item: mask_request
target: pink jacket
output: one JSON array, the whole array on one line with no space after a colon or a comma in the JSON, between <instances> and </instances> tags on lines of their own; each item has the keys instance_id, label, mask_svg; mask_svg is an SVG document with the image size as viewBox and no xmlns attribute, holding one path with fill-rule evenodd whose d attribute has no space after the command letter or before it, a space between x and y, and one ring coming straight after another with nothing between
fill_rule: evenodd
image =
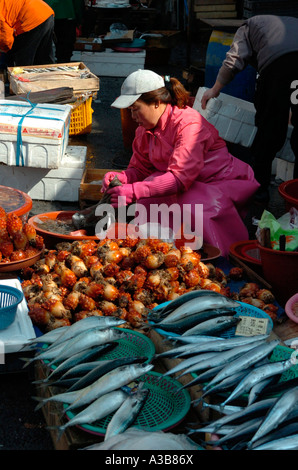
<instances>
[{"instance_id":1,"label":"pink jacket","mask_svg":"<svg viewBox=\"0 0 298 470\"><path fill-rule=\"evenodd\" d=\"M137 200L144 205L167 203L169 205L175 202L182 206L189 203L195 216L195 204L203 204L204 241L219 247L224 255L228 254L230 245L236 241L248 239L248 233L242 219L245 214L245 207L259 186L249 165L234 157L228 152L225 142L219 135L215 127L211 124L195 110L189 107L182 109L168 105L154 130L150 132L141 126L137 128L133 146L133 154L126 172L127 183L134 183L138 181L148 181L167 172L171 172L180 184L177 194L169 196L166 194L158 198L145 198Z\"/></svg>"}]
</instances>

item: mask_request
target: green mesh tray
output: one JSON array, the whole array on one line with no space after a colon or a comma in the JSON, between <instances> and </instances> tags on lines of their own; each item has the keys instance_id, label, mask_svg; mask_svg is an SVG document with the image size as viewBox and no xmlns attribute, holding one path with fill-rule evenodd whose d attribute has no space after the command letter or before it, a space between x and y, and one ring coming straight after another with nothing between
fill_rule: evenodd
<instances>
[{"instance_id":1,"label":"green mesh tray","mask_svg":"<svg viewBox=\"0 0 298 470\"><path fill-rule=\"evenodd\" d=\"M186 415L190 407L190 394L185 390L179 390L181 383L176 380L156 372L150 371L133 382L144 382L144 386L148 388L149 392L146 401L133 425L148 431L156 431L161 430L165 431L177 425ZM114 413L111 413L104 418L94 423L77 426L81 429L90 433L100 435L104 435L107 427ZM77 413L69 411L65 413L68 419L73 418ZM67 408L67 403L63 408Z\"/></svg>"},{"instance_id":2,"label":"green mesh tray","mask_svg":"<svg viewBox=\"0 0 298 470\"><path fill-rule=\"evenodd\" d=\"M119 358L126 357L147 357L146 363L151 361L155 354L155 348L154 344L150 338L143 334L136 331L127 329L123 329L123 333L125 333L126 337L115 341L117 345L113 350L101 355L97 360L106 360ZM51 365L51 369L55 369L58 365ZM45 365L51 361L43 360ZM47 345L43 345L43 349L49 346Z\"/></svg>"}]
</instances>

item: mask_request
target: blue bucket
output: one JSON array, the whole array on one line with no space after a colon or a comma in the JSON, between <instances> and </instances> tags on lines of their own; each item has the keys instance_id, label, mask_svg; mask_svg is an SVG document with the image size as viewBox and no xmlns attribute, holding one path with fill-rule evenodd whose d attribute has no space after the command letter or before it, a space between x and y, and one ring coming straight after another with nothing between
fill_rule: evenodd
<instances>
[{"instance_id":1,"label":"blue bucket","mask_svg":"<svg viewBox=\"0 0 298 470\"><path fill-rule=\"evenodd\" d=\"M14 322L18 306L23 299L24 296L22 291L13 287L7 286L0 286L0 330L8 327Z\"/></svg>"}]
</instances>

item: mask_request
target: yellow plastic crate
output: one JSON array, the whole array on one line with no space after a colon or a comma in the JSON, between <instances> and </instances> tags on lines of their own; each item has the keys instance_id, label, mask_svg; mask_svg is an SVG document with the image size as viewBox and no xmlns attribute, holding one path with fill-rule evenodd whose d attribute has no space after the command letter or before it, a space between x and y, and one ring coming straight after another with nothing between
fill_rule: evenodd
<instances>
[{"instance_id":1,"label":"yellow plastic crate","mask_svg":"<svg viewBox=\"0 0 298 470\"><path fill-rule=\"evenodd\" d=\"M91 108L92 100L92 96L87 99L88 100L84 100L81 97L74 106L71 115L70 126L69 131L69 135L74 135L87 134L91 132L92 124L92 119L93 109Z\"/></svg>"}]
</instances>

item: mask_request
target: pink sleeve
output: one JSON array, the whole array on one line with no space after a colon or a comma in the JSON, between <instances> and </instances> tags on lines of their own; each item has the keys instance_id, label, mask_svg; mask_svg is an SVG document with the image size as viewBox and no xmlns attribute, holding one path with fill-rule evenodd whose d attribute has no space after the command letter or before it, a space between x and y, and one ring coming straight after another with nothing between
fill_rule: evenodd
<instances>
[{"instance_id":1,"label":"pink sleeve","mask_svg":"<svg viewBox=\"0 0 298 470\"><path fill-rule=\"evenodd\" d=\"M191 122L186 125L178 132L173 152L169 162L168 171L171 171L182 184L186 191L197 178L204 165L204 159L207 152L213 145L215 141L215 136L209 127L200 122Z\"/></svg>"}]
</instances>

